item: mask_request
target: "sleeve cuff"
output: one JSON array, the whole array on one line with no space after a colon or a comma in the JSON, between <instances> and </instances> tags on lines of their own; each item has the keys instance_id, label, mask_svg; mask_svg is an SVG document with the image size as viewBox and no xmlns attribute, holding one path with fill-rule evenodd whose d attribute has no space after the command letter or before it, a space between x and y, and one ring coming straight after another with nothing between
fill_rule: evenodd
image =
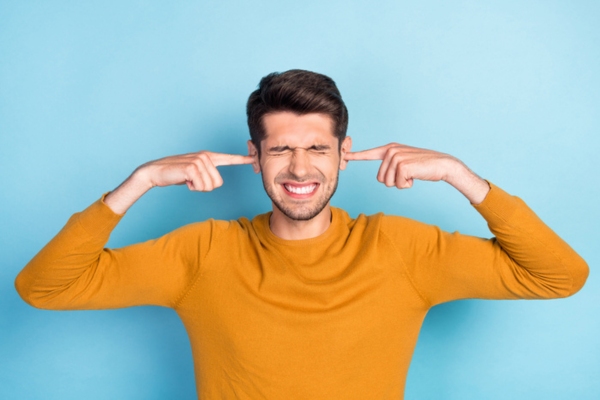
<instances>
[{"instance_id":1,"label":"sleeve cuff","mask_svg":"<svg viewBox=\"0 0 600 400\"><path fill-rule=\"evenodd\" d=\"M509 220L518 208L518 203L521 201L516 197L509 194L492 183L488 181L490 186L490 190L482 202L472 206L490 223L504 221L504 222Z\"/></svg>"},{"instance_id":2,"label":"sleeve cuff","mask_svg":"<svg viewBox=\"0 0 600 400\"><path fill-rule=\"evenodd\" d=\"M110 234L122 218L124 216L117 214L104 203L104 199L108 192L77 215L77 220L80 225L89 235L94 236Z\"/></svg>"}]
</instances>

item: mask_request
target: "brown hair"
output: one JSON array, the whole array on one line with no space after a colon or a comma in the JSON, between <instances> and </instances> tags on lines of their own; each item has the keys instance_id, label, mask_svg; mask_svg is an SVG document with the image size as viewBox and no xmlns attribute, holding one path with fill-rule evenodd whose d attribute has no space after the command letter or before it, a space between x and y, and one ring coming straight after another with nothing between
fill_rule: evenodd
<instances>
[{"instance_id":1,"label":"brown hair","mask_svg":"<svg viewBox=\"0 0 600 400\"><path fill-rule=\"evenodd\" d=\"M250 95L247 104L247 118L251 139L260 154L260 142L264 139L265 133L263 122L263 117L267 114L282 111L290 111L300 115L312 113L319 113L328 115L334 122L334 134L338 139L340 146L345 137L348 123L348 113L339 91L334 81L327 76L310 71L294 69L281 73L274 72L262 78L257 89Z\"/></svg>"}]
</instances>

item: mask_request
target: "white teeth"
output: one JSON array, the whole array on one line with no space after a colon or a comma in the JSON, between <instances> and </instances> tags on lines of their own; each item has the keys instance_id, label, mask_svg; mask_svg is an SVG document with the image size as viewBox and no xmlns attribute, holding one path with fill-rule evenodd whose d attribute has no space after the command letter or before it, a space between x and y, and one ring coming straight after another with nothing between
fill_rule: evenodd
<instances>
[{"instance_id":1,"label":"white teeth","mask_svg":"<svg viewBox=\"0 0 600 400\"><path fill-rule=\"evenodd\" d=\"M315 189L318 186L313 184L313 185L298 187L293 186L289 185L285 184L287 185L284 185L287 190L293 193L298 194L305 194L312 193Z\"/></svg>"}]
</instances>

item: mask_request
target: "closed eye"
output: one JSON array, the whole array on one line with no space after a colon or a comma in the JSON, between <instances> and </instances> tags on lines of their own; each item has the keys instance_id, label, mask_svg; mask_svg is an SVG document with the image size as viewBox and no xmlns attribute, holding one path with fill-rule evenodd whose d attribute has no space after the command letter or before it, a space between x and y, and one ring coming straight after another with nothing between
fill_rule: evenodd
<instances>
[{"instance_id":1,"label":"closed eye","mask_svg":"<svg viewBox=\"0 0 600 400\"><path fill-rule=\"evenodd\" d=\"M280 156L292 154L296 149L305 150L311 154L326 155L330 153L331 148L327 145L314 145L308 148L291 148L288 146L278 146L272 147L267 150L268 155L273 156Z\"/></svg>"},{"instance_id":2,"label":"closed eye","mask_svg":"<svg viewBox=\"0 0 600 400\"><path fill-rule=\"evenodd\" d=\"M289 154L293 151L289 146L277 146L268 149L267 153L272 156L279 156Z\"/></svg>"},{"instance_id":3,"label":"closed eye","mask_svg":"<svg viewBox=\"0 0 600 400\"><path fill-rule=\"evenodd\" d=\"M330 146L324 145L315 145L308 148L308 151L314 154L325 155L329 154L330 150Z\"/></svg>"}]
</instances>

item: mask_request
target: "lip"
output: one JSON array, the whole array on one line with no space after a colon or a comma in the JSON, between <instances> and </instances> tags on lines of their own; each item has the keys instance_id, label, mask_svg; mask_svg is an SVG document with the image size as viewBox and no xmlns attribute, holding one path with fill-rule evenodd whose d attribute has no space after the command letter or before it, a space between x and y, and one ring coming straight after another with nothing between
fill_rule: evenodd
<instances>
[{"instance_id":1,"label":"lip","mask_svg":"<svg viewBox=\"0 0 600 400\"><path fill-rule=\"evenodd\" d=\"M285 194L290 197L296 199L308 199L314 196L319 189L320 183L316 182L307 182L303 183L293 182L282 182L281 186ZM295 193L288 190L286 186L292 186L295 188L303 188L311 186L316 186L312 192L308 193Z\"/></svg>"}]
</instances>

